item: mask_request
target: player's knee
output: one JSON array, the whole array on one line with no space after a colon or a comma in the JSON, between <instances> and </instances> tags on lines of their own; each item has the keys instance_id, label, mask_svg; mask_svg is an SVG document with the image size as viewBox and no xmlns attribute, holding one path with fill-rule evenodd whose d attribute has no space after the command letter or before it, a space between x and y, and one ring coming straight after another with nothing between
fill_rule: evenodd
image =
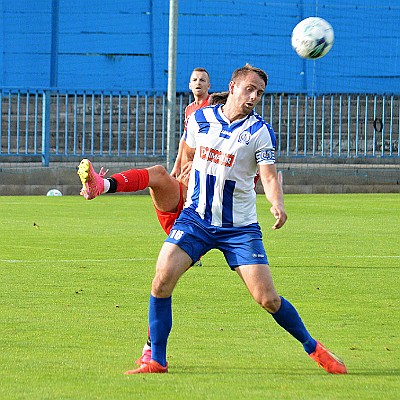
<instances>
[{"instance_id":1,"label":"player's knee","mask_svg":"<svg viewBox=\"0 0 400 400\"><path fill-rule=\"evenodd\" d=\"M149 172L155 176L161 177L169 176L168 172L167 171L164 166L160 165L155 165L149 169Z\"/></svg>"},{"instance_id":2,"label":"player's knee","mask_svg":"<svg viewBox=\"0 0 400 400\"><path fill-rule=\"evenodd\" d=\"M275 294L271 295L266 295L260 298L258 302L260 306L270 313L274 313L278 311L281 305L281 300L279 296Z\"/></svg>"},{"instance_id":3,"label":"player's knee","mask_svg":"<svg viewBox=\"0 0 400 400\"><path fill-rule=\"evenodd\" d=\"M155 284L153 282L151 293L152 291L152 295L159 298L167 297L170 295L168 290L166 286L159 283Z\"/></svg>"},{"instance_id":4,"label":"player's knee","mask_svg":"<svg viewBox=\"0 0 400 400\"><path fill-rule=\"evenodd\" d=\"M158 275L156 275L152 283L152 294L156 297L162 298L164 297L168 297L172 294L173 288L173 284L167 279L165 277L163 278Z\"/></svg>"},{"instance_id":5,"label":"player's knee","mask_svg":"<svg viewBox=\"0 0 400 400\"><path fill-rule=\"evenodd\" d=\"M152 187L161 187L166 184L166 181L171 179L171 178L164 166L160 165L156 165L149 168L148 167L149 177L149 186Z\"/></svg>"}]
</instances>

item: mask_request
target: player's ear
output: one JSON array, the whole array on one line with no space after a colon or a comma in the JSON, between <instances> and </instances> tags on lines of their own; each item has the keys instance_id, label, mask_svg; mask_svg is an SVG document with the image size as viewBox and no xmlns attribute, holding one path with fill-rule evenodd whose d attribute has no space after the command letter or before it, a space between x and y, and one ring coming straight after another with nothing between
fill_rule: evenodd
<instances>
[{"instance_id":1,"label":"player's ear","mask_svg":"<svg viewBox=\"0 0 400 400\"><path fill-rule=\"evenodd\" d=\"M235 84L235 83L234 81L230 81L229 86L229 93L233 93L233 88Z\"/></svg>"}]
</instances>

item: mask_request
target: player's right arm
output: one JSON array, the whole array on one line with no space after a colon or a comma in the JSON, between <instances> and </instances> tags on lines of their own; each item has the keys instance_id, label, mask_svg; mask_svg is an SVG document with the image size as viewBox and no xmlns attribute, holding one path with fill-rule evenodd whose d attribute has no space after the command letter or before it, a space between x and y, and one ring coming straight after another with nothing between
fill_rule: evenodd
<instances>
[{"instance_id":1,"label":"player's right arm","mask_svg":"<svg viewBox=\"0 0 400 400\"><path fill-rule=\"evenodd\" d=\"M198 133L199 128L195 116L194 112L189 118L187 123L187 127L182 143L181 170L188 162L193 161L196 148L196 133Z\"/></svg>"},{"instance_id":2,"label":"player's right arm","mask_svg":"<svg viewBox=\"0 0 400 400\"><path fill-rule=\"evenodd\" d=\"M183 146L185 141L184 139L184 135L182 135L182 136L179 143L178 152L173 168L170 174L172 177L179 178L177 177L181 174L182 156Z\"/></svg>"},{"instance_id":3,"label":"player's right arm","mask_svg":"<svg viewBox=\"0 0 400 400\"><path fill-rule=\"evenodd\" d=\"M182 157L183 145L184 145L187 128L187 123L190 116L189 107L190 106L186 106L184 114L185 114L184 123L184 130L179 143L177 156L172 170L170 174L172 176L178 179L178 177L181 173L182 172L181 168L183 164L182 163Z\"/></svg>"},{"instance_id":4,"label":"player's right arm","mask_svg":"<svg viewBox=\"0 0 400 400\"><path fill-rule=\"evenodd\" d=\"M185 165L186 166L188 163L193 161L195 152L196 149L194 148L189 147L185 141L183 144L182 153L181 163L181 167L182 171Z\"/></svg>"},{"instance_id":5,"label":"player's right arm","mask_svg":"<svg viewBox=\"0 0 400 400\"><path fill-rule=\"evenodd\" d=\"M181 172L177 178L176 179L183 185L187 187L188 187L188 184L191 170L192 166L192 161L189 161L189 162L183 165L181 171Z\"/></svg>"},{"instance_id":6,"label":"player's right arm","mask_svg":"<svg viewBox=\"0 0 400 400\"><path fill-rule=\"evenodd\" d=\"M192 163L194 156L195 152L195 148L191 148L184 142L183 141L182 152L182 156L181 169L180 167L181 172L177 178L176 179L182 184L187 187L189 182L190 174L192 167Z\"/></svg>"}]
</instances>

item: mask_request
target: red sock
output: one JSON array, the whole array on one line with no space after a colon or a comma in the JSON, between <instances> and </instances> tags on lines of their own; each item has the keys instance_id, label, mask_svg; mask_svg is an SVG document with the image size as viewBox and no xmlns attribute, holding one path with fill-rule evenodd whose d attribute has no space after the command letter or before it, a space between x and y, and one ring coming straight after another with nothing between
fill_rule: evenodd
<instances>
[{"instance_id":1,"label":"red sock","mask_svg":"<svg viewBox=\"0 0 400 400\"><path fill-rule=\"evenodd\" d=\"M130 169L132 170L124 171L110 176L117 181L117 192L135 192L147 188L149 183L149 174L147 169Z\"/></svg>"}]
</instances>

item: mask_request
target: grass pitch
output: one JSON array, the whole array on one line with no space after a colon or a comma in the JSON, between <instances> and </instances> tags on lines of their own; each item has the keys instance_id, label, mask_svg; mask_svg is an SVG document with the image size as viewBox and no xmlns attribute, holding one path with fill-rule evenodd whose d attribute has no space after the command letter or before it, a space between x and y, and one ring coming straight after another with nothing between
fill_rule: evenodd
<instances>
[{"instance_id":1,"label":"grass pitch","mask_svg":"<svg viewBox=\"0 0 400 400\"><path fill-rule=\"evenodd\" d=\"M398 399L400 391L400 246L400 198L398 194L286 195L286 206L289 218L285 227L278 231L271 231L273 220L263 195L258 197L259 218L277 290L296 306L311 334L343 358L350 373L344 376L333 376L320 369L304 352L301 345L278 326L270 316L255 304L237 275L230 271L220 253L212 251L203 258L204 267L193 267L180 280L173 296L174 323L168 347L169 374L157 375L125 376L122 372L133 367L133 361L139 356L147 334L147 304L156 258L164 237L148 196L103 196L89 202L79 197L0 197L1 232L0 263L0 313L1 317L0 356L0 399L203 399Z\"/></svg>"}]
</instances>

